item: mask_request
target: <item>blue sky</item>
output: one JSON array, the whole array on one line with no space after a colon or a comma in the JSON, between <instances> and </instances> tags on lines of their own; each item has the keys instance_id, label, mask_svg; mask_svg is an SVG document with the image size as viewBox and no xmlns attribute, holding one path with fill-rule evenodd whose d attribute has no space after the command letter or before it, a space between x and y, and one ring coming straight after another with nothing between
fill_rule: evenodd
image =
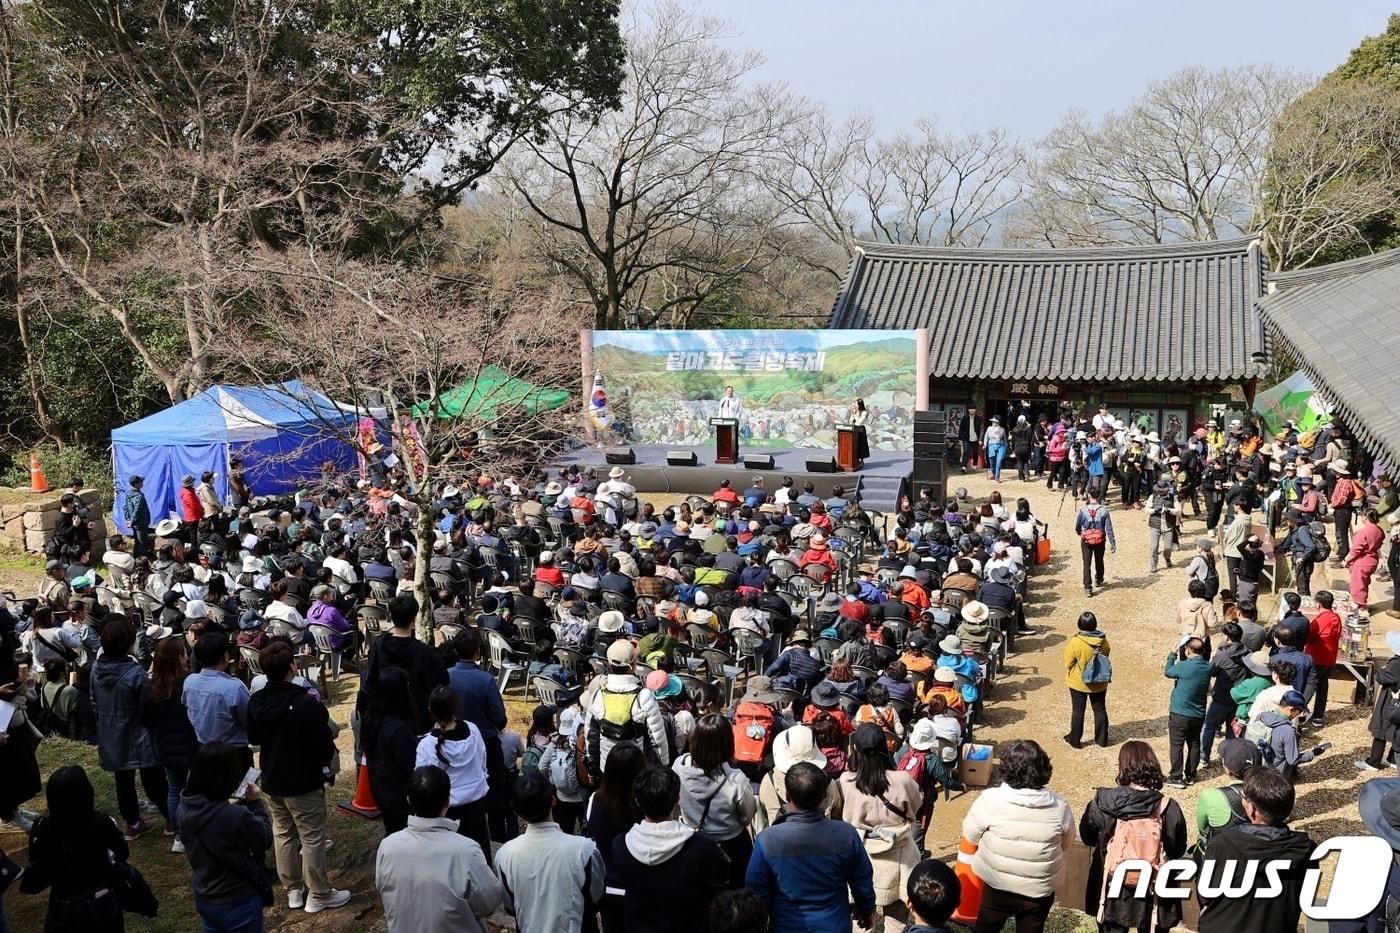
<instances>
[{"instance_id":1,"label":"blue sky","mask_svg":"<svg viewBox=\"0 0 1400 933\"><path fill-rule=\"evenodd\" d=\"M1336 66L1364 36L1383 32L1389 13L1400 12L1400 4L1360 0L1179 0L1175 2L1040 0L702 0L706 8L730 20L738 33L733 44L762 51L767 59L758 78L784 81L800 94L827 102L839 116L862 109L873 114L882 133L899 130L923 116L937 116L943 129L965 132L1001 125L1026 138L1043 134L1069 109L1080 108L1096 114L1123 107L1151 80L1188 65L1218 67L1269 61L1320 74Z\"/></svg>"}]
</instances>

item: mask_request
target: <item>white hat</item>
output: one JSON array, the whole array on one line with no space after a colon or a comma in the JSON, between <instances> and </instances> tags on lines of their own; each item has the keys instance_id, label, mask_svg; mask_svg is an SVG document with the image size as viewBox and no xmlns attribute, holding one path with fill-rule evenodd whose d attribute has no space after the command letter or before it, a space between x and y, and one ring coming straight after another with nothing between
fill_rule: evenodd
<instances>
[{"instance_id":1,"label":"white hat","mask_svg":"<svg viewBox=\"0 0 1400 933\"><path fill-rule=\"evenodd\" d=\"M547 483L544 491L546 495L559 495L563 489L562 485L556 481L552 481Z\"/></svg>"},{"instance_id":2,"label":"white hat","mask_svg":"<svg viewBox=\"0 0 1400 933\"><path fill-rule=\"evenodd\" d=\"M442 491L443 498L448 499L453 498L459 495L460 491L455 485L448 484Z\"/></svg>"},{"instance_id":3,"label":"white hat","mask_svg":"<svg viewBox=\"0 0 1400 933\"><path fill-rule=\"evenodd\" d=\"M805 762L824 769L827 763L826 755L817 747L813 733L808 725L796 724L779 733L773 741L772 750L775 773L784 774L795 764Z\"/></svg>"},{"instance_id":4,"label":"white hat","mask_svg":"<svg viewBox=\"0 0 1400 933\"><path fill-rule=\"evenodd\" d=\"M241 566L241 572L256 574L262 572L264 568L263 562L258 558L252 555L248 555L243 558Z\"/></svg>"},{"instance_id":5,"label":"white hat","mask_svg":"<svg viewBox=\"0 0 1400 933\"><path fill-rule=\"evenodd\" d=\"M709 602L708 594L702 590L698 590L694 592L693 599L695 606L700 607L707 606Z\"/></svg>"},{"instance_id":6,"label":"white hat","mask_svg":"<svg viewBox=\"0 0 1400 933\"><path fill-rule=\"evenodd\" d=\"M1328 469L1337 475L1344 476L1350 476L1347 461L1338 459L1333 461L1328 464Z\"/></svg>"},{"instance_id":7,"label":"white hat","mask_svg":"<svg viewBox=\"0 0 1400 933\"><path fill-rule=\"evenodd\" d=\"M625 618L622 612L617 610L607 610L600 614L598 621L598 631L604 633L615 633L621 631L624 626Z\"/></svg>"},{"instance_id":8,"label":"white hat","mask_svg":"<svg viewBox=\"0 0 1400 933\"><path fill-rule=\"evenodd\" d=\"M158 537L168 537L178 532L179 528L179 522L174 519L169 518L159 521L155 527L155 532Z\"/></svg>"},{"instance_id":9,"label":"white hat","mask_svg":"<svg viewBox=\"0 0 1400 933\"><path fill-rule=\"evenodd\" d=\"M936 744L937 738L932 720L925 718L915 723L909 733L909 743L912 748L921 751L928 751Z\"/></svg>"},{"instance_id":10,"label":"white hat","mask_svg":"<svg viewBox=\"0 0 1400 933\"><path fill-rule=\"evenodd\" d=\"M622 467L618 466L614 466L609 472L608 476L612 479L618 479L624 477L626 474Z\"/></svg>"},{"instance_id":11,"label":"white hat","mask_svg":"<svg viewBox=\"0 0 1400 933\"><path fill-rule=\"evenodd\" d=\"M1148 433L1146 439L1151 442L1160 442L1160 438L1158 433L1155 430Z\"/></svg>"},{"instance_id":12,"label":"white hat","mask_svg":"<svg viewBox=\"0 0 1400 933\"><path fill-rule=\"evenodd\" d=\"M154 641L168 638L175 634L173 628L156 624L152 624L147 627L145 631L146 635L150 640Z\"/></svg>"},{"instance_id":13,"label":"white hat","mask_svg":"<svg viewBox=\"0 0 1400 933\"><path fill-rule=\"evenodd\" d=\"M187 619L204 619L208 617L207 606L203 600L195 599L187 601L184 613Z\"/></svg>"},{"instance_id":14,"label":"white hat","mask_svg":"<svg viewBox=\"0 0 1400 933\"><path fill-rule=\"evenodd\" d=\"M961 615L964 620L974 624L981 624L986 622L989 616L989 607L985 604L977 600L973 600L966 603L961 610Z\"/></svg>"},{"instance_id":15,"label":"white hat","mask_svg":"<svg viewBox=\"0 0 1400 933\"><path fill-rule=\"evenodd\" d=\"M539 560L542 563L549 563L553 561L554 555L552 551L546 550L540 553Z\"/></svg>"},{"instance_id":16,"label":"white hat","mask_svg":"<svg viewBox=\"0 0 1400 933\"><path fill-rule=\"evenodd\" d=\"M1076 440L1082 441L1087 439L1087 433L1083 431L1077 431L1075 436Z\"/></svg>"}]
</instances>

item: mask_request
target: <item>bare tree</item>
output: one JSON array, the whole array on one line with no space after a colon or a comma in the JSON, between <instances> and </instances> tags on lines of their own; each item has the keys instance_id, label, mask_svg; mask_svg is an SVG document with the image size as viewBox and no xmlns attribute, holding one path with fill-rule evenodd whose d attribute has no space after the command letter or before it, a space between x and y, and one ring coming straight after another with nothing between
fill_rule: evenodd
<instances>
[{"instance_id":1,"label":"bare tree","mask_svg":"<svg viewBox=\"0 0 1400 933\"><path fill-rule=\"evenodd\" d=\"M265 257L232 272L257 299L220 334L220 363L254 383L269 384L295 376L315 390L355 411L358 424L325 417L305 444L335 441L366 455L369 437L396 438L406 480L397 490L413 514L417 550L413 590L420 606L420 637L431 638L430 564L437 516L432 507L445 483L473 489L480 477L530 476L575 429L581 413L575 404L550 411L539 392L578 386L577 329L587 312L555 290L541 292L511 268L479 267L471 277L438 278L404 266L354 262L308 252Z\"/></svg>"},{"instance_id":2,"label":"bare tree","mask_svg":"<svg viewBox=\"0 0 1400 933\"><path fill-rule=\"evenodd\" d=\"M810 228L836 248L821 261L820 268L839 281L859 240L950 246L981 246L996 238L1003 214L1021 194L1022 149L1006 130L999 129L959 136L940 132L934 120L918 120L913 131L879 140L868 117L860 115L838 124L820 110L785 133L781 152L766 175L771 190L790 217Z\"/></svg>"},{"instance_id":3,"label":"bare tree","mask_svg":"<svg viewBox=\"0 0 1400 933\"><path fill-rule=\"evenodd\" d=\"M1278 122L1270 148L1262 206L1264 244L1273 270L1290 270L1369 251L1366 227L1371 221L1400 213L1400 90L1378 81L1326 81L1287 109Z\"/></svg>"},{"instance_id":4,"label":"bare tree","mask_svg":"<svg viewBox=\"0 0 1400 933\"><path fill-rule=\"evenodd\" d=\"M567 113L558 115L509 168L509 185L531 208L540 251L593 302L595 327L682 325L717 291L760 268L774 256L774 242L766 235L778 212L757 181L756 166L772 149L779 132L798 116L796 105L781 87L745 85L760 59L755 53L735 53L723 45L729 28L726 22L667 1L634 11L624 27L628 50L622 109L590 119Z\"/></svg>"},{"instance_id":5,"label":"bare tree","mask_svg":"<svg viewBox=\"0 0 1400 933\"><path fill-rule=\"evenodd\" d=\"M1097 122L1081 112L1073 112L1039 144L1039 154L1028 170L1028 194L1008 232L1008 240L1056 246L1208 240L1250 231L1256 226L1269 133L1279 115L1311 82L1301 74L1271 66L1255 66L1214 70L1190 67L1152 84L1126 111L1110 113Z\"/></svg>"}]
</instances>

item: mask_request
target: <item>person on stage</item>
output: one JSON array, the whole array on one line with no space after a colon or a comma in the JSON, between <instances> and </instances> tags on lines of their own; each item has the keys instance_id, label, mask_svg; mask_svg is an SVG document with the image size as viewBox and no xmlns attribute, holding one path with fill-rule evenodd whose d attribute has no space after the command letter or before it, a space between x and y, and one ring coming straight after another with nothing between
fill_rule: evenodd
<instances>
[{"instance_id":1,"label":"person on stage","mask_svg":"<svg viewBox=\"0 0 1400 933\"><path fill-rule=\"evenodd\" d=\"M850 419L856 430L856 456L858 469L870 455L867 427L870 414L862 397L855 401L855 407Z\"/></svg>"},{"instance_id":2,"label":"person on stage","mask_svg":"<svg viewBox=\"0 0 1400 933\"><path fill-rule=\"evenodd\" d=\"M743 412L741 400L735 393L734 387L730 385L725 387L725 395L720 399L718 417L740 420Z\"/></svg>"}]
</instances>

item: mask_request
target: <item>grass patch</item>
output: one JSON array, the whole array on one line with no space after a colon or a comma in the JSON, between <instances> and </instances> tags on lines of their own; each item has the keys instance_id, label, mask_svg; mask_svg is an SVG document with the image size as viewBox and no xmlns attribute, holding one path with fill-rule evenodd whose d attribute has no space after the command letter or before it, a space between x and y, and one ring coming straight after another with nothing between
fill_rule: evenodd
<instances>
[{"instance_id":1,"label":"grass patch","mask_svg":"<svg viewBox=\"0 0 1400 933\"><path fill-rule=\"evenodd\" d=\"M8 548L0 548L0 571L10 571L42 575L46 561L42 554L32 554Z\"/></svg>"},{"instance_id":2,"label":"grass patch","mask_svg":"<svg viewBox=\"0 0 1400 933\"><path fill-rule=\"evenodd\" d=\"M373 891L373 860L382 836L382 824L337 814L334 805L353 796L355 776L353 766L340 775L335 786L328 789L328 833L335 842L328 856L334 880L339 887L349 887L357 896L350 907L318 916L336 919L343 929L365 929L361 921L371 908L378 908L378 900ZM171 840L158 829L131 844L131 863L140 870L160 901L160 915L153 920L126 914L126 929L132 933L185 933L202 928L194 904L187 857L169 852ZM95 747L51 737L40 744L38 758L43 779L59 767L73 763L84 767L95 787L97 809L118 818L113 776L100 768ZM13 884L3 900L12 931L42 930L49 894L21 895ZM18 833L0 835L0 845L22 865L27 864L27 838ZM284 895L278 887L278 904L266 912L267 929L279 929L288 917ZM42 793L28 808L44 812L45 806ZM150 819L162 825L158 815ZM269 850L268 865L273 861Z\"/></svg>"}]
</instances>

